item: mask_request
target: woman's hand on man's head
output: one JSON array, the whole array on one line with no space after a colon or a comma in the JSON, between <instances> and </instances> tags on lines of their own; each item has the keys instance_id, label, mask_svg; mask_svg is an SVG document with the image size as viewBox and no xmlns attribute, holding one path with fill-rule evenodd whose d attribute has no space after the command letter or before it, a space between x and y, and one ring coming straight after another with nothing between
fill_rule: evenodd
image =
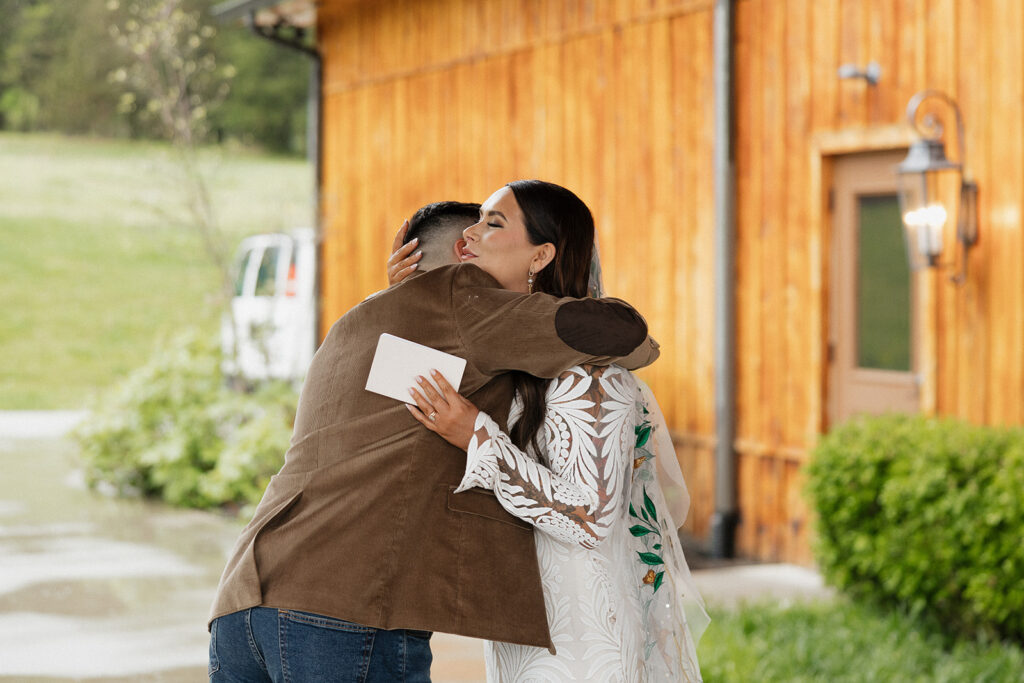
<instances>
[{"instance_id":1,"label":"woman's hand on man's head","mask_svg":"<svg viewBox=\"0 0 1024 683\"><path fill-rule=\"evenodd\" d=\"M413 238L409 243L403 244L410 222L406 220L397 232L393 241L392 252L387 261L387 272L389 285L397 284L417 270L419 261L422 257L422 251L415 251L418 246L418 238Z\"/></svg>"}]
</instances>

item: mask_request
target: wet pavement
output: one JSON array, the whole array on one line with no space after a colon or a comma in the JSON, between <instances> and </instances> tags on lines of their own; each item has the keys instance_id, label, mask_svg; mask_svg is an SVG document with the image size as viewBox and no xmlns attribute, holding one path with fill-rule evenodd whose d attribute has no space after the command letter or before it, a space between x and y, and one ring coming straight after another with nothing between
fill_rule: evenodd
<instances>
[{"instance_id":1,"label":"wet pavement","mask_svg":"<svg viewBox=\"0 0 1024 683\"><path fill-rule=\"evenodd\" d=\"M79 472L76 447L62 435L81 414L17 414L0 412L0 681L138 681L193 682L206 680L208 636L205 621L222 568L244 521L209 512L177 509L149 501L110 498L86 489ZM435 634L433 679L440 683L470 683L484 680L481 641Z\"/></svg>"},{"instance_id":2,"label":"wet pavement","mask_svg":"<svg viewBox=\"0 0 1024 683\"><path fill-rule=\"evenodd\" d=\"M114 500L86 490L76 473L76 448L66 440L0 437L0 680L125 680L196 681L205 679L207 636L204 619L225 557L242 523L205 512L178 510L139 500Z\"/></svg>"}]
</instances>

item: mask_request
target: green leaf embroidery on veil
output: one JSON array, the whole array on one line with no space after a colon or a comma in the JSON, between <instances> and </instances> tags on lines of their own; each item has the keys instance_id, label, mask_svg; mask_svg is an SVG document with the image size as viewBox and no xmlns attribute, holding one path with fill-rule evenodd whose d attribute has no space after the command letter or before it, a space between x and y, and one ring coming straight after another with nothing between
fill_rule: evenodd
<instances>
[{"instance_id":1,"label":"green leaf embroidery on veil","mask_svg":"<svg viewBox=\"0 0 1024 683\"><path fill-rule=\"evenodd\" d=\"M658 517L655 502L648 496L645 485L642 489L643 506L638 516L635 506L630 502L629 511L630 516L642 523L634 524L629 530L632 536L644 539L646 551L636 551L643 571L642 584L652 586L654 593L660 587L664 578L664 570L657 572L650 568L664 565L664 558L656 551L661 550L662 546L660 542L650 545L650 541L658 541L661 536L661 530L657 524Z\"/></svg>"},{"instance_id":2,"label":"green leaf embroidery on veil","mask_svg":"<svg viewBox=\"0 0 1024 683\"><path fill-rule=\"evenodd\" d=\"M648 494L645 485L641 487L642 499L636 502L640 506L639 515L633 501L629 506L629 514L637 523L630 527L629 531L633 537L642 539L644 550L637 552L641 577L641 586L652 586L652 594L658 590L662 584L665 577L664 560L660 552L662 548L662 532L656 505ZM650 470L655 453L645 447L650 443L654 427L647 418L649 411L642 400L637 402L638 412L642 414L642 421L634 427L635 437L633 467L635 483L642 481L651 481L652 474ZM656 571L651 567L662 567L662 571Z\"/></svg>"},{"instance_id":3,"label":"green leaf embroidery on veil","mask_svg":"<svg viewBox=\"0 0 1024 683\"><path fill-rule=\"evenodd\" d=\"M659 555L648 552L637 552L642 562L648 565L655 566L664 564L663 559Z\"/></svg>"},{"instance_id":4,"label":"green leaf embroidery on veil","mask_svg":"<svg viewBox=\"0 0 1024 683\"><path fill-rule=\"evenodd\" d=\"M647 460L653 458L653 454L648 450L643 448L648 442L653 431L650 421L645 418L649 411L648 411L641 401L636 404L643 411L644 418L641 423L634 426L634 431L636 438L633 450L637 451L634 455L634 471L642 465Z\"/></svg>"},{"instance_id":5,"label":"green leaf embroidery on veil","mask_svg":"<svg viewBox=\"0 0 1024 683\"><path fill-rule=\"evenodd\" d=\"M643 494L644 506L646 510L656 522L658 519L655 505L654 504L647 494L646 487L644 487Z\"/></svg>"}]
</instances>

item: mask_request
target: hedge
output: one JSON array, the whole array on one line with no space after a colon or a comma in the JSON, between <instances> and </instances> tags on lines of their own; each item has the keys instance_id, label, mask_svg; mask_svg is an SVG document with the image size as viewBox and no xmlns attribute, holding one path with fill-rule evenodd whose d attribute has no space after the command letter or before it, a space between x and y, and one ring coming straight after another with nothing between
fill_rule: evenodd
<instances>
[{"instance_id":1,"label":"hedge","mask_svg":"<svg viewBox=\"0 0 1024 683\"><path fill-rule=\"evenodd\" d=\"M280 468L290 440L297 402L295 390L285 383L269 383L248 394L228 389L220 371L220 352L212 342L193 333L184 335L158 351L152 359L99 399L97 406L73 435L80 445L87 484L118 494L154 497L179 506L202 508L222 506L245 508L258 502L271 477Z\"/></svg>"},{"instance_id":2,"label":"hedge","mask_svg":"<svg viewBox=\"0 0 1024 683\"><path fill-rule=\"evenodd\" d=\"M861 417L837 428L820 441L807 468L809 496L817 516L815 554L825 579L856 599L866 599L938 621L949 634L975 636L980 634L1024 642L1024 429L981 427L955 421L914 416Z\"/></svg>"}]
</instances>

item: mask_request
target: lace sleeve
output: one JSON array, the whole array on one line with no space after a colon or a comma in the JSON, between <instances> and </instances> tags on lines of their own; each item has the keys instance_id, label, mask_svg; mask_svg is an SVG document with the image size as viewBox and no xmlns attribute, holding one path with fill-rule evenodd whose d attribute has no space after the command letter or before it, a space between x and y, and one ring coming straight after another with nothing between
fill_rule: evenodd
<instances>
[{"instance_id":1,"label":"lace sleeve","mask_svg":"<svg viewBox=\"0 0 1024 683\"><path fill-rule=\"evenodd\" d=\"M493 490L502 506L511 513L563 542L593 549L607 537L625 495L628 450L632 437L635 403L629 386L635 387L631 375L620 368L575 367L552 381L548 389L545 422L548 466L539 463L514 445L510 437L486 414L479 413L467 454L467 470L458 491L475 486Z\"/></svg>"}]
</instances>

